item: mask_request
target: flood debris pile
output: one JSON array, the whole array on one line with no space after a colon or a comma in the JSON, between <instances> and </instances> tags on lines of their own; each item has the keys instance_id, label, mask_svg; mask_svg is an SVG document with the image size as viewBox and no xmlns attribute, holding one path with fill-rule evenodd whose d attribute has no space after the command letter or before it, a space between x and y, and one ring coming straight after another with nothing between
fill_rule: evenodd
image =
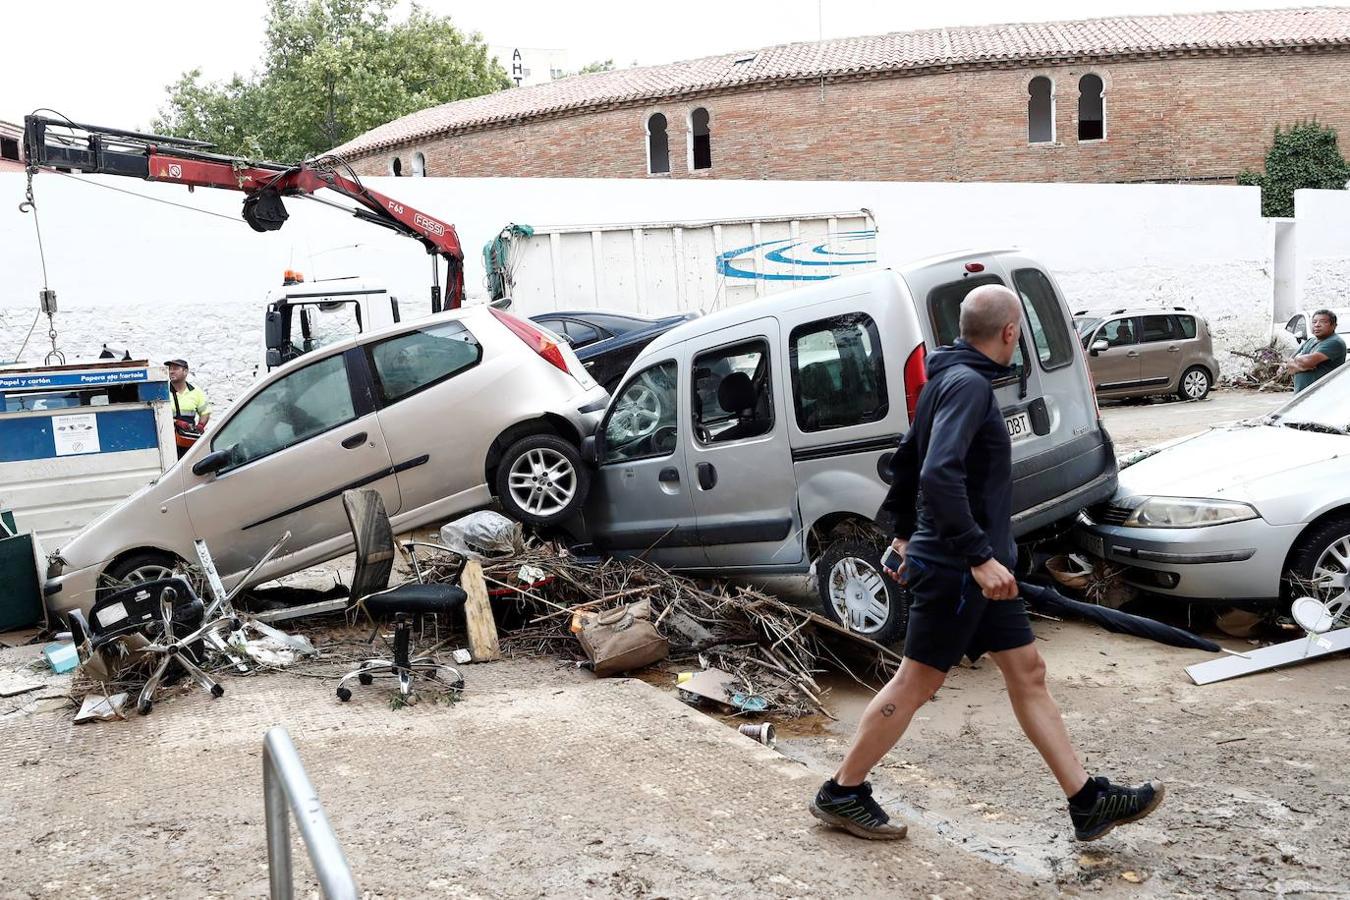
<instances>
[{"instance_id":1,"label":"flood debris pile","mask_svg":"<svg viewBox=\"0 0 1350 900\"><path fill-rule=\"evenodd\" d=\"M1247 361L1247 367L1242 371L1226 375L1223 380L1225 386L1265 391L1284 391L1292 389L1292 375L1282 369L1282 365L1287 357L1281 349L1277 338L1272 338L1266 345L1247 351L1230 351L1231 354Z\"/></svg>"},{"instance_id":2,"label":"flood debris pile","mask_svg":"<svg viewBox=\"0 0 1350 900\"><path fill-rule=\"evenodd\" d=\"M824 662L856 677L887 676L900 661L897 654L812 612L788 604L753 588L716 581L704 582L673 574L644 560L582 559L553 543L532 538L503 556L483 560L483 571L502 633L501 648L509 656L553 656L581 663L586 657L577 635L586 616L639 605L648 606L652 623L669 644L668 668L714 670L728 677L719 679L721 697L706 698L740 713L773 710L781 715L830 714L817 677ZM457 584L465 558L447 553L434 557L424 571L427 580Z\"/></svg>"}]
</instances>

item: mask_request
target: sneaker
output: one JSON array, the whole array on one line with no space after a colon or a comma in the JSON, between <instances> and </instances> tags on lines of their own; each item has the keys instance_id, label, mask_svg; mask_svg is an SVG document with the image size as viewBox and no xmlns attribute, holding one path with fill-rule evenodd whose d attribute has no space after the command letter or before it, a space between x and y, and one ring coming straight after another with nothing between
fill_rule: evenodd
<instances>
[{"instance_id":1,"label":"sneaker","mask_svg":"<svg viewBox=\"0 0 1350 900\"><path fill-rule=\"evenodd\" d=\"M908 826L890 824L888 816L873 799L871 784L867 782L855 787L840 787L831 779L822 786L810 805L811 814L823 822L862 838L874 840L896 840L906 837Z\"/></svg>"},{"instance_id":2,"label":"sneaker","mask_svg":"<svg viewBox=\"0 0 1350 900\"><path fill-rule=\"evenodd\" d=\"M1075 830L1075 838L1081 841L1092 841L1101 838L1118 825L1134 822L1148 816L1161 804L1165 793L1165 787L1162 782L1150 781L1139 787L1132 788L1115 785L1103 776L1097 776L1095 780L1099 786L1098 794L1093 804L1086 809L1079 809L1070 803L1070 814Z\"/></svg>"}]
</instances>

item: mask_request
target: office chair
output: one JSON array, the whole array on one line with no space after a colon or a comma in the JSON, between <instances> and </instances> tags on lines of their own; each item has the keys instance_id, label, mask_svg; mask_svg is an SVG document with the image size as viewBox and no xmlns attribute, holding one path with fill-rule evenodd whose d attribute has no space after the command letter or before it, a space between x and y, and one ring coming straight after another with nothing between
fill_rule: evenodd
<instances>
[{"instance_id":1,"label":"office chair","mask_svg":"<svg viewBox=\"0 0 1350 900\"><path fill-rule=\"evenodd\" d=\"M456 688L463 686L463 680L456 668L440 664L430 655L411 657L412 616L429 613L448 614L463 607L467 596L461 587L451 585L422 583L420 568L416 564L415 548L420 542L406 541L402 547L413 559L417 581L388 587L396 549L393 533L379 492L368 488L345 491L342 498L356 547L356 567L351 586L352 600L373 618L392 616L394 625L393 658L370 658L340 679L335 693L344 702L352 698L347 683L354 679L365 685L371 684L375 677L394 677L398 679L401 698L410 698L414 678L436 681L440 673L449 673L448 685Z\"/></svg>"}]
</instances>

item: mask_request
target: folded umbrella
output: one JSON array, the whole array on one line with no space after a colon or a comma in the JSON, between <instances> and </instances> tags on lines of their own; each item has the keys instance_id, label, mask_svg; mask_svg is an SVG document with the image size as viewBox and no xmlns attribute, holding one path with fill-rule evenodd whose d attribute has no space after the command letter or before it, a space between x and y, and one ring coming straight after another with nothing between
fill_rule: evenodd
<instances>
[{"instance_id":1,"label":"folded umbrella","mask_svg":"<svg viewBox=\"0 0 1350 900\"><path fill-rule=\"evenodd\" d=\"M1018 581L1022 597L1038 612L1076 616L1097 624L1112 632L1139 636L1172 646L1205 650L1211 652L1221 652L1218 644L1182 629L1152 619L1065 597L1051 588Z\"/></svg>"}]
</instances>

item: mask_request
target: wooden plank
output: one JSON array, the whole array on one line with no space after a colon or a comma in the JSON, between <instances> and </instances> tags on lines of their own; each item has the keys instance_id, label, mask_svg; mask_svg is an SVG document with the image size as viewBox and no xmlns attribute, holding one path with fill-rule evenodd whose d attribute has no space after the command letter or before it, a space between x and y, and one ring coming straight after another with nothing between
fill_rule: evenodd
<instances>
[{"instance_id":1,"label":"wooden plank","mask_svg":"<svg viewBox=\"0 0 1350 900\"><path fill-rule=\"evenodd\" d=\"M475 662L493 661L501 659L495 622L481 565L478 561L470 560L465 564L460 583L467 595L465 609L469 648Z\"/></svg>"}]
</instances>

